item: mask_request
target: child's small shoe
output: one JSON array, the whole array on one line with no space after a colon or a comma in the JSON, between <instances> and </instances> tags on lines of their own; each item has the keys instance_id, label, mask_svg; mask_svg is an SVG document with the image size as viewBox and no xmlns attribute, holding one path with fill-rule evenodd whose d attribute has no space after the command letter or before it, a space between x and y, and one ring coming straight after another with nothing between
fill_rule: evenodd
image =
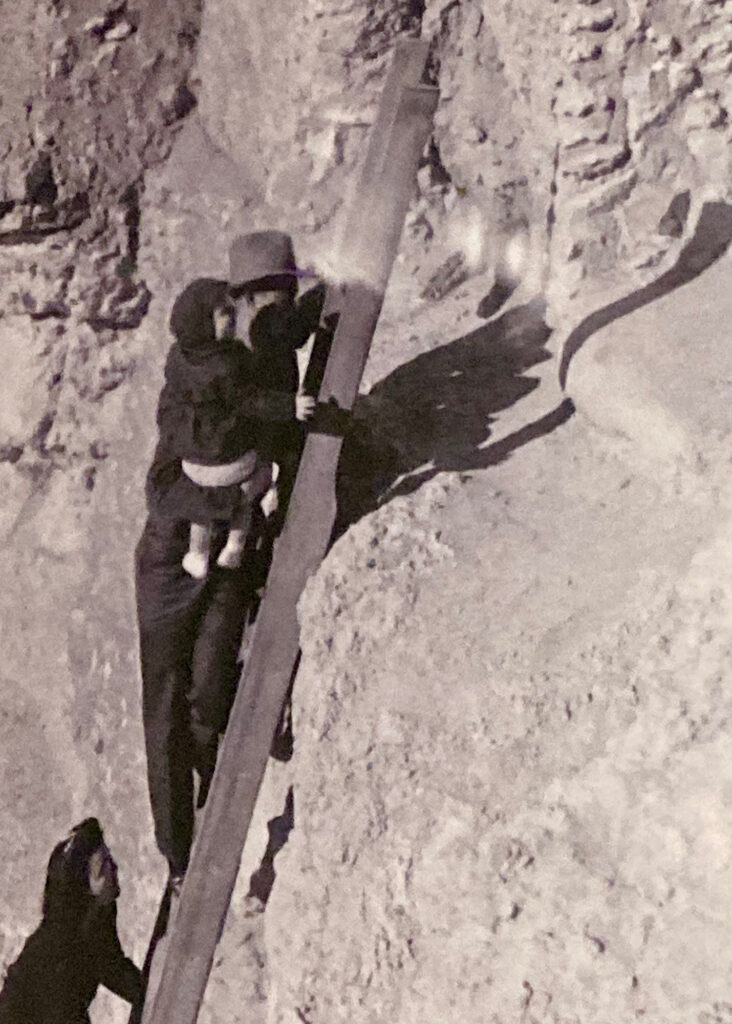
<instances>
[{"instance_id":1,"label":"child's small shoe","mask_svg":"<svg viewBox=\"0 0 732 1024\"><path fill-rule=\"evenodd\" d=\"M222 568L231 569L238 569L241 565L243 550L241 547L227 544L220 553L217 559L217 565Z\"/></svg>"},{"instance_id":2,"label":"child's small shoe","mask_svg":"<svg viewBox=\"0 0 732 1024\"><path fill-rule=\"evenodd\" d=\"M185 571L195 579L200 580L205 579L208 574L209 566L209 559L207 554L195 551L188 551L182 561L182 566Z\"/></svg>"}]
</instances>

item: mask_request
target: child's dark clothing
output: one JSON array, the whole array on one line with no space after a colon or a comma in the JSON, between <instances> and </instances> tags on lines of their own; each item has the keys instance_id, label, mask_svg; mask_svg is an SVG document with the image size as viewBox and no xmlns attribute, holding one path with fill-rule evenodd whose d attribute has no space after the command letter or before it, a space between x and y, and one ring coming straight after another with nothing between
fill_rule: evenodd
<instances>
[{"instance_id":1,"label":"child's dark clothing","mask_svg":"<svg viewBox=\"0 0 732 1024\"><path fill-rule=\"evenodd\" d=\"M295 394L285 391L266 390L254 384L258 368L253 354L236 338L215 338L213 311L226 297L227 283L202 278L188 287L175 303L171 317L171 329L177 339L169 352L165 372L166 382L160 397L158 412L158 426L167 430L174 451L182 460L206 466L219 466L233 463L248 452L257 452L263 440L263 421L284 422L295 420ZM169 494L170 512L202 524L231 520L243 498L239 482L226 486L200 487L183 474Z\"/></svg>"}]
</instances>

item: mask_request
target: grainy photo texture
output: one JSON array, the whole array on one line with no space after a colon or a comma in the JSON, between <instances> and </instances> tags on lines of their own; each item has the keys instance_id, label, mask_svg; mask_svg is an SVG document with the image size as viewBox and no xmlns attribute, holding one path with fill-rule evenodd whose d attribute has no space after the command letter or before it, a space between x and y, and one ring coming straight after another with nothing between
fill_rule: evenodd
<instances>
[{"instance_id":1,"label":"grainy photo texture","mask_svg":"<svg viewBox=\"0 0 732 1024\"><path fill-rule=\"evenodd\" d=\"M732 1024L732 759L730 755L732 618L732 344L732 2L713 0L0 0L0 560L0 1023L32 1024Z\"/></svg>"}]
</instances>

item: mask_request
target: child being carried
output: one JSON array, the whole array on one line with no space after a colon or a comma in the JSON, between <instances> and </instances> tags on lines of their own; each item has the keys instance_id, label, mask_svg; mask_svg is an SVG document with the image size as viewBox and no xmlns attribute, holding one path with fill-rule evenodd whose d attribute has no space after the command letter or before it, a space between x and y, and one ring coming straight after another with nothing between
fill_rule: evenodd
<instances>
[{"instance_id":1,"label":"child being carried","mask_svg":"<svg viewBox=\"0 0 732 1024\"><path fill-rule=\"evenodd\" d=\"M247 344L235 336L236 311L227 282L206 278L193 281L175 301L169 323L176 340L168 355L165 372L166 382L160 397L158 422L176 426L173 442L181 460L182 474L171 496L176 513L191 520L189 549L182 562L184 570L196 579L205 579L209 569L213 525L219 521L228 524L228 537L216 561L219 567L232 569L240 566L255 503L263 498L273 482L273 464L262 454L260 441L268 423L309 419L313 414L315 399L304 395L262 389L256 386L256 359Z\"/></svg>"}]
</instances>

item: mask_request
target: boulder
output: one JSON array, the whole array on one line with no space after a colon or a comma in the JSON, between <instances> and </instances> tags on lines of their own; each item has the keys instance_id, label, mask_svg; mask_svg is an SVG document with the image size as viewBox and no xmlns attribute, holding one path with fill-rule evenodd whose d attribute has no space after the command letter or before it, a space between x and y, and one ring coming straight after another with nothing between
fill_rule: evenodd
<instances>
[{"instance_id":1,"label":"boulder","mask_svg":"<svg viewBox=\"0 0 732 1024\"><path fill-rule=\"evenodd\" d=\"M732 418L729 411L729 389L732 378L732 350L728 343L728 326L732 305L728 283L732 272L732 208L722 202L705 205L693 235L672 268L652 282L595 311L571 333L564 347L562 372L567 392L580 412L598 427L628 440L627 454L653 471L678 468L680 461L689 468L722 457L732 432Z\"/></svg>"}]
</instances>

